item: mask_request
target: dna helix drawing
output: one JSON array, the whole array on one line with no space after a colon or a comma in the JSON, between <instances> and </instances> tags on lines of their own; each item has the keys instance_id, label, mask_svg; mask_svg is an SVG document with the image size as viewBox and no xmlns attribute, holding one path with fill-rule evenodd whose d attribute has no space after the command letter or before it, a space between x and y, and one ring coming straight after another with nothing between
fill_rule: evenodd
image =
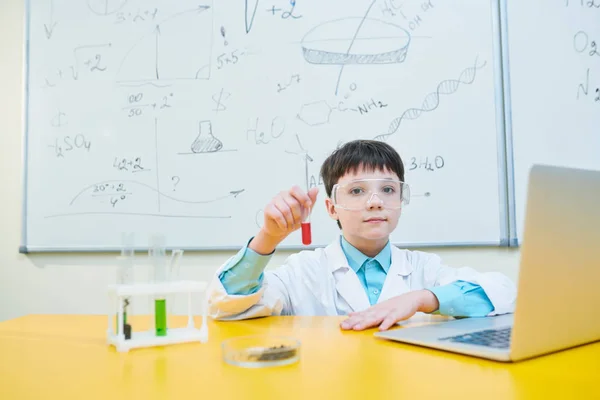
<instances>
[{"instance_id":1,"label":"dna helix drawing","mask_svg":"<svg viewBox=\"0 0 600 400\"><path fill-rule=\"evenodd\" d=\"M392 135L397 132L401 124L405 120L413 120L419 118L423 113L432 111L438 108L440 104L440 99L441 95L449 95L455 93L459 88L461 84L472 84L475 80L477 71L485 66L487 62L478 63L478 57L476 57L474 65L463 70L457 79L451 79L445 80L439 83L435 91L428 94L425 98L420 108L411 108L404 111L401 116L394 119L390 124L387 133L378 135L373 140L384 141Z\"/></svg>"}]
</instances>

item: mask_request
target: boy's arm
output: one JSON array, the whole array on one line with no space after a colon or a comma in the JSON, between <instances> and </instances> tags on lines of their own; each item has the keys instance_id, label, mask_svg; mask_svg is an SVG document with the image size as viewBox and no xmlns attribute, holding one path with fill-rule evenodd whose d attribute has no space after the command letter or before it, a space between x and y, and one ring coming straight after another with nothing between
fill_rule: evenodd
<instances>
[{"instance_id":1,"label":"boy's arm","mask_svg":"<svg viewBox=\"0 0 600 400\"><path fill-rule=\"evenodd\" d=\"M260 230L256 237L251 238L245 246L227 264L218 275L221 282L228 294L233 295L246 295L254 293L259 289L262 284L264 277L263 272L281 239L271 237Z\"/></svg>"},{"instance_id":2,"label":"boy's arm","mask_svg":"<svg viewBox=\"0 0 600 400\"><path fill-rule=\"evenodd\" d=\"M504 274L497 272L480 272L470 267L450 267L443 264L439 256L430 254L423 269L425 288L435 294L440 304L438 313L453 316L480 316L495 315L513 312L516 299L516 285Z\"/></svg>"},{"instance_id":3,"label":"boy's arm","mask_svg":"<svg viewBox=\"0 0 600 400\"><path fill-rule=\"evenodd\" d=\"M216 275L208 291L208 313L213 319L228 320L237 320L289 313L290 302L287 284L289 280L283 279L288 276L287 272L281 268L273 272L263 272L273 253L276 246L281 240L274 240L261 231L253 238L231 259L217 270Z\"/></svg>"},{"instance_id":4,"label":"boy's arm","mask_svg":"<svg viewBox=\"0 0 600 400\"><path fill-rule=\"evenodd\" d=\"M247 295L255 293L263 283L264 277L264 270L271 258L274 251L272 251L268 254L262 254L253 250L249 245L254 238L251 238L248 242L224 267L218 276L227 293L231 295Z\"/></svg>"},{"instance_id":5,"label":"boy's arm","mask_svg":"<svg viewBox=\"0 0 600 400\"><path fill-rule=\"evenodd\" d=\"M341 322L341 329L360 330L379 325L379 330L386 330L398 321L408 319L417 312L432 313L454 316L483 316L513 312L516 298L516 286L505 275L495 272L482 273L468 267L454 268L443 265L438 256L413 251L413 262L419 274L415 279L422 280L422 289L410 291L377 304L363 311L350 313L349 318Z\"/></svg>"},{"instance_id":6,"label":"boy's arm","mask_svg":"<svg viewBox=\"0 0 600 400\"><path fill-rule=\"evenodd\" d=\"M433 313L456 317L483 317L494 311L494 307L485 292L483 288L479 285L464 281L459 280L450 284L428 288L436 297L439 303L439 308Z\"/></svg>"},{"instance_id":7,"label":"boy's arm","mask_svg":"<svg viewBox=\"0 0 600 400\"><path fill-rule=\"evenodd\" d=\"M264 272L265 267L277 245L291 233L300 228L302 218L314 203L318 192L317 186L305 194L297 185L288 191L284 191L275 196L265 208L263 226L255 237L233 258L218 269L207 292L208 300L208 312L214 319L238 319L253 318L290 312L289 285L289 274L286 269L280 269L276 272Z\"/></svg>"}]
</instances>

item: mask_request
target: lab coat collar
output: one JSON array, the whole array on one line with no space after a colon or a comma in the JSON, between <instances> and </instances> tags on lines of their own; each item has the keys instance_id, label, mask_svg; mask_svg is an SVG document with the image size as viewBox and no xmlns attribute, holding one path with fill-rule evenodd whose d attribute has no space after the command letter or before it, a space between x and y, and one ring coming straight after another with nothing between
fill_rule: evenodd
<instances>
[{"instance_id":1,"label":"lab coat collar","mask_svg":"<svg viewBox=\"0 0 600 400\"><path fill-rule=\"evenodd\" d=\"M355 311L361 311L370 307L370 303L366 293L356 274L349 265L338 238L324 249L328 262L328 266L336 282L336 289L339 294L350 306ZM392 262L388 274L378 301L378 303L409 290L402 278L411 274L412 270L412 266L408 261L402 250L394 246L391 246Z\"/></svg>"},{"instance_id":2,"label":"lab coat collar","mask_svg":"<svg viewBox=\"0 0 600 400\"><path fill-rule=\"evenodd\" d=\"M367 260L372 259L376 260L385 272L387 275L391 264L391 245L389 240L385 246L373 259L364 254L359 250L347 241L343 235L340 235L341 246L349 262L349 266L357 273L364 265Z\"/></svg>"}]
</instances>

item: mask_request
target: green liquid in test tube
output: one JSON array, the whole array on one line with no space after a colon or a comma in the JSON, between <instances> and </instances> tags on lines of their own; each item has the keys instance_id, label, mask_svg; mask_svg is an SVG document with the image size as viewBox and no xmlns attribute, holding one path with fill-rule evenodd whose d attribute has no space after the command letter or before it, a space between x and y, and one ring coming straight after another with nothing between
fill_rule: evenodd
<instances>
[{"instance_id":1,"label":"green liquid in test tube","mask_svg":"<svg viewBox=\"0 0 600 400\"><path fill-rule=\"evenodd\" d=\"M164 242L164 237L161 235L153 235L151 241L150 256L153 264L154 272L154 282L167 282L168 278L167 274L168 270L166 262L166 252ZM154 301L155 321L155 332L156 336L167 336L167 315L166 298L162 295L156 297Z\"/></svg>"},{"instance_id":2,"label":"green liquid in test tube","mask_svg":"<svg viewBox=\"0 0 600 400\"><path fill-rule=\"evenodd\" d=\"M155 299L155 327L157 336L166 336L167 332L167 324L166 299Z\"/></svg>"}]
</instances>

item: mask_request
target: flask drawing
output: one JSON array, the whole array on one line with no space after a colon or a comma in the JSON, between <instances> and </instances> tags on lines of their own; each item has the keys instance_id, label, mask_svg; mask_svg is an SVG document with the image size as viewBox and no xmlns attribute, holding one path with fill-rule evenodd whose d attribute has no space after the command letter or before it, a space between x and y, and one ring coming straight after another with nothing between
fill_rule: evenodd
<instances>
[{"instance_id":1,"label":"flask drawing","mask_svg":"<svg viewBox=\"0 0 600 400\"><path fill-rule=\"evenodd\" d=\"M220 150L223 146L222 142L218 139L213 136L212 131L212 126L211 121L200 121L199 126L199 134L191 145L191 149L193 153L207 153L216 152Z\"/></svg>"}]
</instances>

